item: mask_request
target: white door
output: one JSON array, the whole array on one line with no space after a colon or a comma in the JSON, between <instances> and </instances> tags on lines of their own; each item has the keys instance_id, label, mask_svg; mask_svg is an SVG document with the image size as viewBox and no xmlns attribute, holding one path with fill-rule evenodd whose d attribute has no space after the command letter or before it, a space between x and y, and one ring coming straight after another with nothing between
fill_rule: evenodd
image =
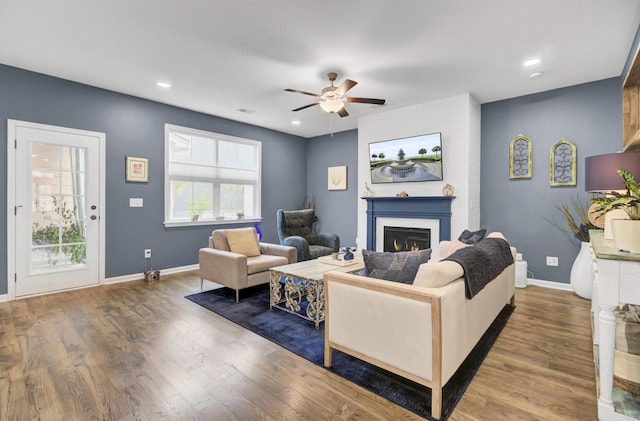
<instances>
[{"instance_id":1,"label":"white door","mask_svg":"<svg viewBox=\"0 0 640 421\"><path fill-rule=\"evenodd\" d=\"M14 128L15 166L15 196L14 207L15 227L14 239L15 243L15 297L94 285L100 283L100 250L101 172L101 143L105 139L103 134L57 127L10 121L10 131Z\"/></svg>"}]
</instances>

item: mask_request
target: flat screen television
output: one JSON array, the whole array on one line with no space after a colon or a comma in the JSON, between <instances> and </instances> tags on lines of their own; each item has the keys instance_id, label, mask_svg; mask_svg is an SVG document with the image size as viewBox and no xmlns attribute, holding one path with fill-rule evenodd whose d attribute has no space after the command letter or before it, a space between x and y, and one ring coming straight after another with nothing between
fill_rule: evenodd
<instances>
[{"instance_id":1,"label":"flat screen television","mask_svg":"<svg viewBox=\"0 0 640 421\"><path fill-rule=\"evenodd\" d=\"M369 153L371 177L371 183L385 183L439 181L443 180L441 132L369 143Z\"/></svg>"}]
</instances>

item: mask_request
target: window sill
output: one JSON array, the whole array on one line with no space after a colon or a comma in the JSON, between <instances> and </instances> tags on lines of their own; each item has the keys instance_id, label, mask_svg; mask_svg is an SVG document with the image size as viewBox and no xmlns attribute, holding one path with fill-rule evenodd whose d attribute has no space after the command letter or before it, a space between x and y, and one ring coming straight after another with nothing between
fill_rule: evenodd
<instances>
[{"instance_id":1,"label":"window sill","mask_svg":"<svg viewBox=\"0 0 640 421\"><path fill-rule=\"evenodd\" d=\"M194 221L164 221L163 223L165 227L169 228L176 227L199 226L209 226L224 225L247 224L251 224L260 223L263 219L260 217L253 217L255 218L233 219L219 220L209 219Z\"/></svg>"}]
</instances>

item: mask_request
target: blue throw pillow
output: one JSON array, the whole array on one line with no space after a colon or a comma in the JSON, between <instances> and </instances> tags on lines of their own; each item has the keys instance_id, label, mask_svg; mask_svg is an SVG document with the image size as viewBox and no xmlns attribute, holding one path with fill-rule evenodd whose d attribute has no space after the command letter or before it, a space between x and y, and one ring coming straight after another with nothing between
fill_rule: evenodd
<instances>
[{"instance_id":1,"label":"blue throw pillow","mask_svg":"<svg viewBox=\"0 0 640 421\"><path fill-rule=\"evenodd\" d=\"M486 229L482 229L472 232L465 229L459 237L458 240L466 244L470 244L472 245L477 243L484 238L486 233Z\"/></svg>"},{"instance_id":2,"label":"blue throw pillow","mask_svg":"<svg viewBox=\"0 0 640 421\"><path fill-rule=\"evenodd\" d=\"M364 263L364 272L365 276L403 283L412 284L420 265L427 262L431 255L432 249L401 252L376 252L365 250L362 251Z\"/></svg>"}]
</instances>

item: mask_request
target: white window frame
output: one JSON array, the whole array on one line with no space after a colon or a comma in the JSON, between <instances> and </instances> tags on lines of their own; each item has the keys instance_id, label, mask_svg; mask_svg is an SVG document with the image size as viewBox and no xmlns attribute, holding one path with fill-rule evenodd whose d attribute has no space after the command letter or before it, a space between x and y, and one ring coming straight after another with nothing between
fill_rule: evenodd
<instances>
[{"instance_id":1,"label":"white window frame","mask_svg":"<svg viewBox=\"0 0 640 421\"><path fill-rule=\"evenodd\" d=\"M165 124L165 178L164 185L165 189L164 200L164 227L171 227L193 226L208 225L221 225L253 223L262 221L261 212L261 193L262 175L261 171L262 155L262 143L259 141L191 128L169 124ZM258 177L255 187L255 211L258 216L240 219L229 219L219 220L213 219L197 220L199 221L170 220L171 212L171 184L169 170L169 164L170 132L177 131L188 134L236 143L248 144L256 147L257 155L256 172ZM211 178L210 181L215 184L219 184L219 179Z\"/></svg>"}]
</instances>

